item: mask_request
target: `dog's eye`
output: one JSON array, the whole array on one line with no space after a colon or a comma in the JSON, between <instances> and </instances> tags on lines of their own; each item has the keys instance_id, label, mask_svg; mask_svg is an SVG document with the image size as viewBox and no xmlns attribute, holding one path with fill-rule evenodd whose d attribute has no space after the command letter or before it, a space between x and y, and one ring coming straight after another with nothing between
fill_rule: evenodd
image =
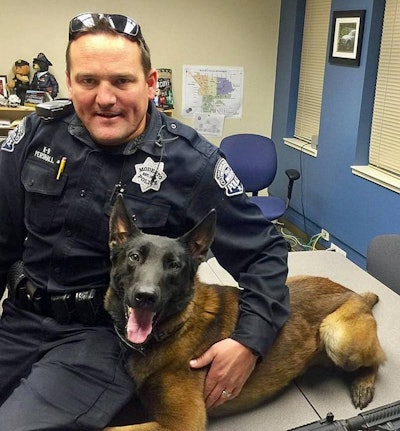
<instances>
[{"instance_id":1,"label":"dog's eye","mask_svg":"<svg viewBox=\"0 0 400 431\"><path fill-rule=\"evenodd\" d=\"M181 267L181 263L177 261L172 261L168 263L168 268L171 269L180 269Z\"/></svg>"},{"instance_id":2,"label":"dog's eye","mask_svg":"<svg viewBox=\"0 0 400 431\"><path fill-rule=\"evenodd\" d=\"M138 253L132 253L128 255L128 257L129 261L134 262L138 262L140 261L140 257Z\"/></svg>"}]
</instances>

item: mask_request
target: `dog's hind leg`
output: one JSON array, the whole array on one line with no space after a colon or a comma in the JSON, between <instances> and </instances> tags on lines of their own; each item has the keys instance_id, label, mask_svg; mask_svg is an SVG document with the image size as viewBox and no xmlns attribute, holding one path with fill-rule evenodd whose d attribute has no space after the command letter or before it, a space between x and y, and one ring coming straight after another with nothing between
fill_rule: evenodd
<instances>
[{"instance_id":1,"label":"dog's hind leg","mask_svg":"<svg viewBox=\"0 0 400 431\"><path fill-rule=\"evenodd\" d=\"M325 348L327 356L339 367L346 371L353 372L357 370L356 377L352 384L351 392L354 405L361 408L365 407L371 400L374 393L375 379L378 368L385 360L385 354L382 349L377 336L377 325L371 311L372 306L378 301L375 294L367 293L362 296L355 294L337 309L323 320L320 327L320 335L321 341Z\"/></svg>"},{"instance_id":2,"label":"dog's hind leg","mask_svg":"<svg viewBox=\"0 0 400 431\"><path fill-rule=\"evenodd\" d=\"M373 366L371 367L363 367L359 369L352 373L353 379L350 390L351 396L352 401L355 407L361 409L367 406L372 400L374 395L375 387L375 382L378 370L378 366Z\"/></svg>"}]
</instances>

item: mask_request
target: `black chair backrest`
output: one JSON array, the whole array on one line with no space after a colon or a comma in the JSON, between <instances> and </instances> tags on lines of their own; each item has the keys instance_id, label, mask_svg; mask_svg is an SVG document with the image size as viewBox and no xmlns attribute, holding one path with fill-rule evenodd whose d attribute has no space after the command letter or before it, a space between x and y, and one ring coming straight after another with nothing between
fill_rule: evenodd
<instances>
[{"instance_id":1,"label":"black chair backrest","mask_svg":"<svg viewBox=\"0 0 400 431\"><path fill-rule=\"evenodd\" d=\"M400 234L385 234L374 237L370 242L367 253L367 264L366 268L369 273L394 291L400 294Z\"/></svg>"}]
</instances>

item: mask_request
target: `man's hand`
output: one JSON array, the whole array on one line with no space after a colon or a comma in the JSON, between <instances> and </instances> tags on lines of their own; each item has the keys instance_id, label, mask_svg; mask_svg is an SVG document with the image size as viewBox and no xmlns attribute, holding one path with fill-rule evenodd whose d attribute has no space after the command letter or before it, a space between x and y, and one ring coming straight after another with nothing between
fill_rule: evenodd
<instances>
[{"instance_id":1,"label":"man's hand","mask_svg":"<svg viewBox=\"0 0 400 431\"><path fill-rule=\"evenodd\" d=\"M189 362L192 368L201 368L212 363L211 367L207 375L205 385L205 399L207 408L215 407L239 395L240 391L255 367L257 358L249 348L232 339L228 338L213 344L202 356Z\"/></svg>"}]
</instances>

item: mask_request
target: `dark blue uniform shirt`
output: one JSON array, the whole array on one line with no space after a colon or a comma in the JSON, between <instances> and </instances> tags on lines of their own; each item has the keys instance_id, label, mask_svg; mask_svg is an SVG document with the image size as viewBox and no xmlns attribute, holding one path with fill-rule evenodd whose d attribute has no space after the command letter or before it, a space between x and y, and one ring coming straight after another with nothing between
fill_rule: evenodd
<instances>
[{"instance_id":1,"label":"dark blue uniform shirt","mask_svg":"<svg viewBox=\"0 0 400 431\"><path fill-rule=\"evenodd\" d=\"M122 189L127 207L135 217L138 225L145 232L174 237L181 235L191 228L212 208L217 209L217 231L212 251L222 266L232 274L242 288L240 303L240 319L232 337L261 354L266 352L289 313L289 295L285 284L287 273L287 251L285 243L272 224L264 219L256 206L250 203L240 184L217 148L208 142L193 129L157 111L151 103L149 108L150 120L141 141L136 139L119 148L100 147L93 142L88 132L74 114L58 120L46 122L35 114L28 116L2 146L0 156L0 294L4 289L7 270L13 262L23 259L27 275L36 286L54 293L71 292L91 288L107 288L109 277L108 221L114 193ZM62 156L67 158L65 169L57 180L57 174Z\"/></svg>"}]
</instances>

